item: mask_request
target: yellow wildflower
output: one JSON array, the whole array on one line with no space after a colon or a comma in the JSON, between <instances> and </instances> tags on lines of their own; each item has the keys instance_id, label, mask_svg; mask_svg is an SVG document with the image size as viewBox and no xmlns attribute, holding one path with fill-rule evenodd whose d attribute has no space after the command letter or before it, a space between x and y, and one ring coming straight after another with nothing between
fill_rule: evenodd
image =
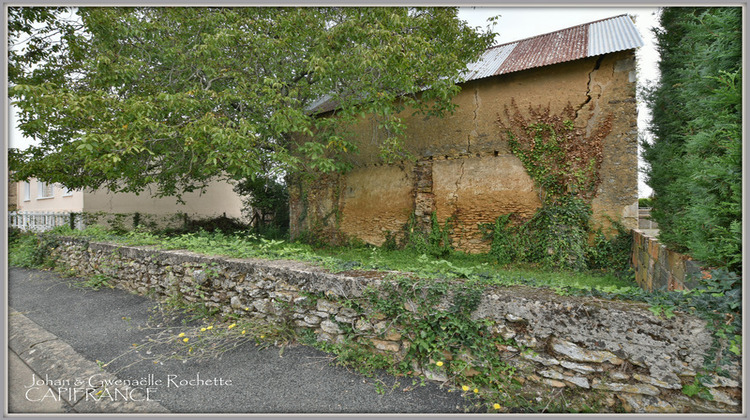
<instances>
[{"instance_id":1,"label":"yellow wildflower","mask_svg":"<svg viewBox=\"0 0 750 420\"><path fill-rule=\"evenodd\" d=\"M189 338L184 338L183 340L184 342L188 342L189 340Z\"/></svg>"},{"instance_id":2,"label":"yellow wildflower","mask_svg":"<svg viewBox=\"0 0 750 420\"><path fill-rule=\"evenodd\" d=\"M177 336L180 337L184 337L185 335L184 331L183 333L181 333Z\"/></svg>"},{"instance_id":3,"label":"yellow wildflower","mask_svg":"<svg viewBox=\"0 0 750 420\"><path fill-rule=\"evenodd\" d=\"M209 330L213 328L213 327L214 326L212 326L205 327Z\"/></svg>"},{"instance_id":4,"label":"yellow wildflower","mask_svg":"<svg viewBox=\"0 0 750 420\"><path fill-rule=\"evenodd\" d=\"M462 388L463 391L468 391L469 389L469 387L465 385L463 385Z\"/></svg>"},{"instance_id":5,"label":"yellow wildflower","mask_svg":"<svg viewBox=\"0 0 750 420\"><path fill-rule=\"evenodd\" d=\"M476 387L473 391L474 393L478 393L479 391Z\"/></svg>"},{"instance_id":6,"label":"yellow wildflower","mask_svg":"<svg viewBox=\"0 0 750 420\"><path fill-rule=\"evenodd\" d=\"M438 361L437 363L436 361L436 365L439 367L443 366L444 363L442 361Z\"/></svg>"},{"instance_id":7,"label":"yellow wildflower","mask_svg":"<svg viewBox=\"0 0 750 420\"><path fill-rule=\"evenodd\" d=\"M499 410L501 408L500 404L496 403L493 406L494 409Z\"/></svg>"},{"instance_id":8,"label":"yellow wildflower","mask_svg":"<svg viewBox=\"0 0 750 420\"><path fill-rule=\"evenodd\" d=\"M200 328L202 329L199 331L204 332L206 331L206 328Z\"/></svg>"},{"instance_id":9,"label":"yellow wildflower","mask_svg":"<svg viewBox=\"0 0 750 420\"><path fill-rule=\"evenodd\" d=\"M241 334L245 334L246 332L246 330L242 330Z\"/></svg>"},{"instance_id":10,"label":"yellow wildflower","mask_svg":"<svg viewBox=\"0 0 750 420\"><path fill-rule=\"evenodd\" d=\"M229 324L228 329L232 329L232 328L236 327L236 323L234 323L230 325Z\"/></svg>"},{"instance_id":11,"label":"yellow wildflower","mask_svg":"<svg viewBox=\"0 0 750 420\"><path fill-rule=\"evenodd\" d=\"M260 335L261 340L262 338L266 338L265 337L264 335Z\"/></svg>"}]
</instances>

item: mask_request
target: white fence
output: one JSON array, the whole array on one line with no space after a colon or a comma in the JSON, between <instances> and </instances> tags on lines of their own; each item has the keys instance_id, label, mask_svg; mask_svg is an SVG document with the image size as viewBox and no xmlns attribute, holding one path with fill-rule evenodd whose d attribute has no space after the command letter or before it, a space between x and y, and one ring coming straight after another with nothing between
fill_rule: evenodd
<instances>
[{"instance_id":1,"label":"white fence","mask_svg":"<svg viewBox=\"0 0 750 420\"><path fill-rule=\"evenodd\" d=\"M21 211L17 212L8 212L8 228L17 228L26 231L43 232L58 226L70 225L73 224L76 229L83 229L83 219L81 214L69 212L38 212Z\"/></svg>"}]
</instances>

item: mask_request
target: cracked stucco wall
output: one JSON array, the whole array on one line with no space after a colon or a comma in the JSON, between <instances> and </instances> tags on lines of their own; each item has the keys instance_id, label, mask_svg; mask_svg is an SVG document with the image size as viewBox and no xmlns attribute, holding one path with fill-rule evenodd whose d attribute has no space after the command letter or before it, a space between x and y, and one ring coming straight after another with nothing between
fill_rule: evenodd
<instances>
[{"instance_id":1,"label":"cracked stucco wall","mask_svg":"<svg viewBox=\"0 0 750 420\"><path fill-rule=\"evenodd\" d=\"M453 245L458 249L470 252L485 252L490 245L483 239L477 224L493 222L498 216L512 212L530 217L541 204L538 190L518 159L510 153L504 133L498 128L497 119L513 99L523 113L531 106L549 106L552 113L559 113L569 103L577 109L576 126L590 133L610 114L614 117L611 132L604 141L604 157L600 174L602 181L592 205L596 222L606 226L609 218L620 221L628 228L637 228L637 113L635 97L635 56L631 50L492 77L465 83L454 101L458 106L455 112L440 119L413 116L409 109L401 115L407 125L404 147L417 159L386 166L380 161L378 145L386 134L378 132L375 121L364 117L352 130L358 134L357 143L359 153L348 156L354 170L326 185L318 184L314 188L340 189L336 227L342 233L380 246L384 241L387 232L398 233L413 213L419 221L428 224L430 212L435 211L441 224L449 217L454 217ZM298 202L308 200L307 208L313 208L316 203L302 193L291 191L293 233L295 220L306 219L305 207Z\"/></svg>"}]
</instances>

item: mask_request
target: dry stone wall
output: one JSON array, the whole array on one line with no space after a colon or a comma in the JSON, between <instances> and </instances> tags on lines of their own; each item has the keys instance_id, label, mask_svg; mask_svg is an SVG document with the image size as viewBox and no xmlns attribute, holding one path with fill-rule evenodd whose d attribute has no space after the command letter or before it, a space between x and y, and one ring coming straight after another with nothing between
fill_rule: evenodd
<instances>
[{"instance_id":1,"label":"dry stone wall","mask_svg":"<svg viewBox=\"0 0 750 420\"><path fill-rule=\"evenodd\" d=\"M741 368L737 365L730 366L728 378L711 374L701 378L713 400L683 394L683 386L694 382L712 343L712 337L703 320L682 314L668 320L654 316L644 304L556 295L547 289L519 287L487 287L470 316L490 323L493 336L498 338L497 351L516 371L525 388L538 389L545 395L556 389L574 389L581 398L596 397L606 412L621 409L631 412L739 412L741 408ZM406 355L414 332L401 329L397 320L362 305L346 304L361 299L371 290L383 290L398 283L381 274L357 272L335 274L303 262L229 259L205 256L183 251L161 251L145 247L130 247L62 238L61 244L54 252L59 261L81 275L106 274L119 288L163 298L178 296L188 302L201 302L226 314L236 314L270 322L288 322L301 329L311 329L321 341L342 342L348 334L371 347L373 352L386 352L398 359ZM434 380L448 379L428 366L414 365L415 370ZM448 311L452 297L448 293L434 306L434 311ZM402 311L415 311L407 301Z\"/></svg>"},{"instance_id":2,"label":"dry stone wall","mask_svg":"<svg viewBox=\"0 0 750 420\"><path fill-rule=\"evenodd\" d=\"M651 291L658 290L682 290L695 287L697 283L697 275L701 270L701 263L692 260L689 256L670 250L664 245L659 242L657 238L642 230L633 230L633 245L632 262L635 272L635 279L639 286L645 290Z\"/></svg>"}]
</instances>

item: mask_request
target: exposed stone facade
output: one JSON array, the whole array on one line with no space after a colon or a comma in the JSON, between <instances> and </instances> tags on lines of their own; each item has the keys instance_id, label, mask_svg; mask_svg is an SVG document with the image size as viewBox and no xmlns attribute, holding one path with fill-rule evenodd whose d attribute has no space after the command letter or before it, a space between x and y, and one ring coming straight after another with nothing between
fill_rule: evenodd
<instances>
[{"instance_id":1,"label":"exposed stone facade","mask_svg":"<svg viewBox=\"0 0 750 420\"><path fill-rule=\"evenodd\" d=\"M514 100L522 114L531 106L549 106L551 114L559 114L569 103L576 111L575 128L590 134L601 123L611 117L612 129L603 142L603 159L600 171L601 181L592 205L595 222L607 226L609 218L620 222L627 228L637 228L637 114L635 94L635 61L633 49L605 55L531 69L467 82L461 85L462 90L453 100L458 107L454 113L441 119L412 116L409 109L400 114L406 124L405 148L416 160L387 165L380 162L378 146L386 134L379 132L375 121L364 118L352 128L359 152L348 157L354 169L342 176L327 176L304 183L292 179L290 183L291 235L316 228L331 238L341 235L358 238L376 245L382 245L388 233L398 233L413 214L420 222L435 211L440 223L452 216L455 228L452 237L454 248L469 252L486 252L490 244L484 239L477 224L493 222L498 216L513 212L529 218L541 204L539 191L518 158L509 151L507 135L497 125L497 119Z\"/></svg>"},{"instance_id":2,"label":"exposed stone facade","mask_svg":"<svg viewBox=\"0 0 750 420\"><path fill-rule=\"evenodd\" d=\"M680 290L693 288L697 285L702 263L692 260L689 256L670 250L653 236L642 230L633 230L633 245L632 262L635 272L635 279L639 286L645 290L651 291L658 290Z\"/></svg>"},{"instance_id":3,"label":"exposed stone facade","mask_svg":"<svg viewBox=\"0 0 750 420\"><path fill-rule=\"evenodd\" d=\"M548 290L519 287L487 287L471 317L489 321L494 336L517 343L527 349L502 345L496 346L504 360L516 367L525 387L541 387L546 396L554 388L574 388L582 398L593 393L603 401L603 411L612 410L617 405L631 412L739 412L741 408L741 367L736 363L728 367L730 377L708 376L703 379L713 397L713 402L697 396L689 397L681 392L682 386L693 383L712 344L712 337L702 320L679 313L669 321L653 315L644 304L557 295ZM366 307L356 310L345 304L354 300L359 302L368 288L382 288L385 284L398 285L373 273L334 274L302 262L224 259L204 256L182 251L159 251L143 247L127 247L63 239L55 254L62 262L82 275L105 273L120 288L164 298L178 296L188 302L201 302L226 314L234 314L267 322L291 322L298 328L311 328L320 340L342 341L349 330L356 339L371 346L372 351L388 352L400 358L411 345L410 332L399 327L398 321ZM441 373L424 366L415 366L415 370L434 380L446 380ZM447 295L435 307L435 311L446 311L451 297ZM415 311L407 303L402 311Z\"/></svg>"}]
</instances>

